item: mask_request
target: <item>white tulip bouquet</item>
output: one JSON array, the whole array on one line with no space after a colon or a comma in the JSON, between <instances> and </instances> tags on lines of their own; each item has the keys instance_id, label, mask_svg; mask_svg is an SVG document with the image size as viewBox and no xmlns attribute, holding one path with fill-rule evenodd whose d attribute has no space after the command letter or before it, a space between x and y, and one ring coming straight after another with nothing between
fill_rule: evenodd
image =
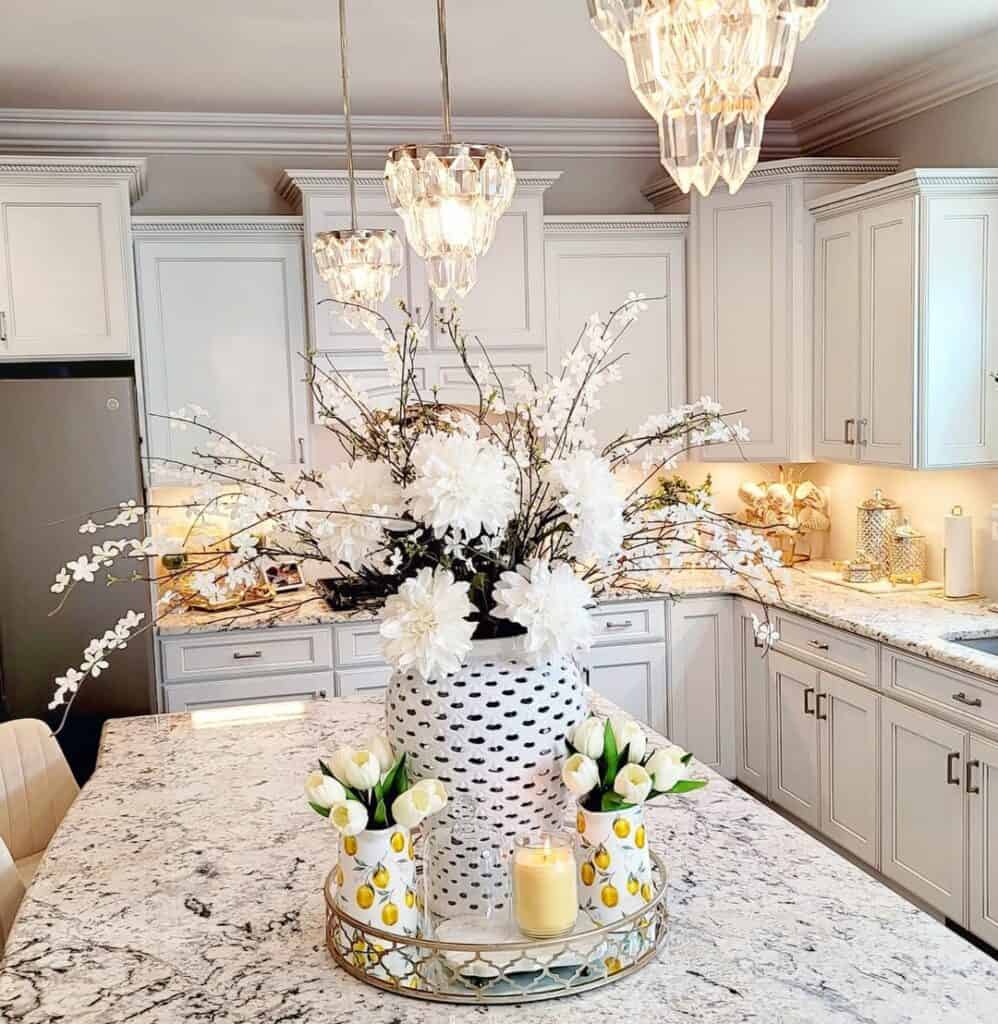
<instances>
[{"instance_id":1,"label":"white tulip bouquet","mask_svg":"<svg viewBox=\"0 0 998 1024\"><path fill-rule=\"evenodd\" d=\"M447 804L447 792L439 779L425 779L411 784L406 768L404 754L396 758L386 737L377 733L368 738L361 747L342 746L327 760L319 759L319 768L310 772L305 781L305 792L309 805L344 836L354 836L368 829L381 830L396 824L412 829Z\"/></svg>"},{"instance_id":2,"label":"white tulip bouquet","mask_svg":"<svg viewBox=\"0 0 998 1024\"><path fill-rule=\"evenodd\" d=\"M583 808L593 812L612 812L635 806L662 795L687 793L706 786L706 781L690 779L688 765L693 755L673 746L649 751L645 733L637 722L625 716L615 716L605 720L595 717L586 718L573 729L567 741L570 754L563 765L562 778L569 790L579 798Z\"/></svg>"}]
</instances>

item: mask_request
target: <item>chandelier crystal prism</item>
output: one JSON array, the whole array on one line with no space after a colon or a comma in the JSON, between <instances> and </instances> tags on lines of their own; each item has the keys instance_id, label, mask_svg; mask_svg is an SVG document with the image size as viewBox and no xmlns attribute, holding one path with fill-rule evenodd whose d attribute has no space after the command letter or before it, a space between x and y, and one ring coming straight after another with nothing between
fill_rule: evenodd
<instances>
[{"instance_id":1,"label":"chandelier crystal prism","mask_svg":"<svg viewBox=\"0 0 998 1024\"><path fill-rule=\"evenodd\" d=\"M327 285L332 298L341 304L340 315L352 329L371 328L378 317L373 311L384 301L402 265L403 249L398 233L391 229L358 228L352 137L351 104L350 106L345 0L339 0L341 72L347 153L350 212L350 228L317 233L313 243L313 253L319 275Z\"/></svg>"},{"instance_id":2,"label":"chandelier crystal prism","mask_svg":"<svg viewBox=\"0 0 998 1024\"><path fill-rule=\"evenodd\" d=\"M403 221L408 243L425 262L430 285L437 299L444 302L451 293L463 298L477 281L477 261L493 244L497 223L511 203L517 182L509 150L500 145L453 142L452 134L446 36L445 0L437 0L437 11L443 109L443 143L428 145L401 145L390 150L385 169L385 187L390 202Z\"/></svg>"},{"instance_id":3,"label":"chandelier crystal prism","mask_svg":"<svg viewBox=\"0 0 998 1024\"><path fill-rule=\"evenodd\" d=\"M807 36L829 0L587 0L592 24L608 44L623 58L633 92L658 125L662 164L685 194L693 186L706 197L720 177L734 194L758 161L766 115L787 83L799 42Z\"/></svg>"}]
</instances>

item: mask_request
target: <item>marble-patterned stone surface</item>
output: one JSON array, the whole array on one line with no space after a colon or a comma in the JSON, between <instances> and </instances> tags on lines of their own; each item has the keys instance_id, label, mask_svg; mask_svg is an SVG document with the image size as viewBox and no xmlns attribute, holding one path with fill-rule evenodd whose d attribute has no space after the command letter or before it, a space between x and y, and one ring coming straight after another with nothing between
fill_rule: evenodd
<instances>
[{"instance_id":1,"label":"marble-patterned stone surface","mask_svg":"<svg viewBox=\"0 0 998 1024\"><path fill-rule=\"evenodd\" d=\"M299 719L197 728L187 715L114 721L107 729L99 766L54 838L12 932L0 978L0 1020L10 1024L348 1024L468 1024L491 1021L525 1024L562 1024L566 1019L661 1024L700 1021L716 1024L974 1024L998 1019L998 963L728 782L697 766L711 783L704 791L652 805L648 816L654 844L670 862L672 933L662 957L639 974L587 995L518 1007L483 1009L442 1006L379 992L335 969L323 944L322 880L336 858L330 826L306 808L301 789L303 774L318 754L362 735L382 716L381 704L370 700L314 701Z\"/></svg>"}]
</instances>

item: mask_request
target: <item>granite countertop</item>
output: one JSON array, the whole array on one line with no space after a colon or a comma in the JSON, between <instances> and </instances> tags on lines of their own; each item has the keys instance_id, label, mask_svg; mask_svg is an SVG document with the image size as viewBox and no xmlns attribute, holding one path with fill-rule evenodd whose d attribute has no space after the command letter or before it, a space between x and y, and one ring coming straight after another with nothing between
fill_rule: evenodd
<instances>
[{"instance_id":1,"label":"granite countertop","mask_svg":"<svg viewBox=\"0 0 998 1024\"><path fill-rule=\"evenodd\" d=\"M11 934L0 980L0 1019L11 1024L183 1024L250 1024L307 1021L311 1024L470 1024L487 1020L524 1024L561 1024L566 1018L658 1024L695 1021L848 1024L970 1024L998 1018L998 964L895 893L730 783L697 764L694 774L711 779L706 790L649 806L652 841L670 865L671 936L661 958L633 977L573 999L490 1009L440 1006L371 989L335 968L324 946L323 878L335 861L335 839L327 824L305 807L302 776L318 754L359 738L383 715L379 701L341 700L311 702L300 718L197 728L186 714L118 720L107 726L97 772L84 788L49 847Z\"/></svg>"},{"instance_id":2,"label":"granite countertop","mask_svg":"<svg viewBox=\"0 0 998 1024\"><path fill-rule=\"evenodd\" d=\"M956 645L946 638L998 633L998 614L989 609L990 602L980 599L950 601L938 593L909 591L876 596L817 580L805 570L782 571L779 593L767 586L757 595L741 581L734 582L716 572L700 570L674 572L646 581L646 586L658 588L657 595L626 588L616 591L603 600L622 600L669 596L673 598L731 594L764 600L767 604L910 651L949 666L966 670L998 683L998 657ZM300 626L347 621L375 621L378 611L366 610L338 612L331 610L312 588L306 588L282 595L269 605L226 613L174 613L162 618L156 627L162 635L169 635L284 625ZM815 563L814 570L827 569L828 563Z\"/></svg>"}]
</instances>

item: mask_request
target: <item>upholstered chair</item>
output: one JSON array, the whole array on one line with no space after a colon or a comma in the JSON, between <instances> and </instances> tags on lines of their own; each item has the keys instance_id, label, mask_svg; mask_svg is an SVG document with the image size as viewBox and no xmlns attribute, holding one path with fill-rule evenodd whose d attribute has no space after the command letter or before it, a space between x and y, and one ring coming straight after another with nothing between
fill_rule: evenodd
<instances>
[{"instance_id":1,"label":"upholstered chair","mask_svg":"<svg viewBox=\"0 0 998 1024\"><path fill-rule=\"evenodd\" d=\"M78 787L62 752L48 725L39 720L22 719L0 724L0 839L6 844L25 886L29 884L50 840L79 791Z\"/></svg>"},{"instance_id":2,"label":"upholstered chair","mask_svg":"<svg viewBox=\"0 0 998 1024\"><path fill-rule=\"evenodd\" d=\"M8 936L25 890L13 859L5 844L0 840L0 953L2 953Z\"/></svg>"}]
</instances>

